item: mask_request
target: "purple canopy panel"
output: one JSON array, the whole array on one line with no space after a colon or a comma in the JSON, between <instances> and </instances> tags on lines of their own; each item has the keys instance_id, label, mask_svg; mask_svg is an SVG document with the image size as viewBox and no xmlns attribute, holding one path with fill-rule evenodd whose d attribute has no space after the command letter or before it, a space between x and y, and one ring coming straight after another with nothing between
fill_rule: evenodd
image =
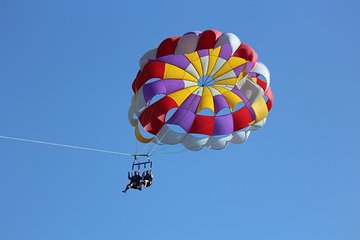
<instances>
[{"instance_id":1,"label":"purple canopy panel","mask_svg":"<svg viewBox=\"0 0 360 240\"><path fill-rule=\"evenodd\" d=\"M178 109L174 114L166 123L169 124L175 124L180 126L187 132L188 132L192 125L195 118L195 114L192 112L182 108L178 108Z\"/></svg>"},{"instance_id":2,"label":"purple canopy panel","mask_svg":"<svg viewBox=\"0 0 360 240\"><path fill-rule=\"evenodd\" d=\"M201 49L203 50L199 50L197 51L200 58L206 56L210 55L209 54L209 50L207 49Z\"/></svg>"},{"instance_id":3,"label":"purple canopy panel","mask_svg":"<svg viewBox=\"0 0 360 240\"><path fill-rule=\"evenodd\" d=\"M240 74L243 70L245 66L245 64L243 64L233 69L234 73L235 71L236 76L239 76Z\"/></svg>"},{"instance_id":4,"label":"purple canopy panel","mask_svg":"<svg viewBox=\"0 0 360 240\"><path fill-rule=\"evenodd\" d=\"M254 68L254 64L251 62L247 62L246 65L246 71L247 73L252 72L250 71Z\"/></svg>"},{"instance_id":5,"label":"purple canopy panel","mask_svg":"<svg viewBox=\"0 0 360 240\"><path fill-rule=\"evenodd\" d=\"M196 94L191 94L180 106L179 108L185 109L191 111L193 113L197 112L196 111L201 98L202 97Z\"/></svg>"},{"instance_id":6,"label":"purple canopy panel","mask_svg":"<svg viewBox=\"0 0 360 240\"><path fill-rule=\"evenodd\" d=\"M181 80L172 79L170 80L160 80L146 84L144 85L143 90L144 98L146 102L150 101L155 95L160 94L165 94L167 95L178 90L183 89L185 85L183 81Z\"/></svg>"},{"instance_id":7,"label":"purple canopy panel","mask_svg":"<svg viewBox=\"0 0 360 240\"><path fill-rule=\"evenodd\" d=\"M181 55L168 55L157 58L158 61L160 61L168 63L176 66L184 70L189 66L190 62L185 56L180 54Z\"/></svg>"},{"instance_id":8,"label":"purple canopy panel","mask_svg":"<svg viewBox=\"0 0 360 240\"><path fill-rule=\"evenodd\" d=\"M227 60L231 57L232 53L232 48L230 44L231 43L225 43L227 44L223 44L221 47L220 54L219 52L219 57L223 58L223 59Z\"/></svg>"},{"instance_id":9,"label":"purple canopy panel","mask_svg":"<svg viewBox=\"0 0 360 240\"><path fill-rule=\"evenodd\" d=\"M214 109L216 115L219 111L220 111L225 108L229 108L229 106L225 98L221 95L217 95L213 97L214 101Z\"/></svg>"},{"instance_id":10,"label":"purple canopy panel","mask_svg":"<svg viewBox=\"0 0 360 240\"><path fill-rule=\"evenodd\" d=\"M254 72L250 72L249 75L251 77L256 77L260 75Z\"/></svg>"},{"instance_id":11,"label":"purple canopy panel","mask_svg":"<svg viewBox=\"0 0 360 240\"><path fill-rule=\"evenodd\" d=\"M157 61L166 62L166 63L170 61L172 55L166 55L159 57L154 60Z\"/></svg>"},{"instance_id":12,"label":"purple canopy panel","mask_svg":"<svg viewBox=\"0 0 360 240\"><path fill-rule=\"evenodd\" d=\"M174 79L164 79L163 81L166 87L166 94L169 94L176 91L183 89L185 86L184 81L179 79L180 80Z\"/></svg>"},{"instance_id":13,"label":"purple canopy panel","mask_svg":"<svg viewBox=\"0 0 360 240\"><path fill-rule=\"evenodd\" d=\"M233 121L232 114L228 114L226 115L220 116L216 116L215 119L214 126L213 135L221 135L228 134L233 132Z\"/></svg>"},{"instance_id":14,"label":"purple canopy panel","mask_svg":"<svg viewBox=\"0 0 360 240\"><path fill-rule=\"evenodd\" d=\"M160 80L158 81L152 82L143 86L143 93L145 101L146 102L150 101L155 95L160 94L166 94L166 86L164 82Z\"/></svg>"}]
</instances>

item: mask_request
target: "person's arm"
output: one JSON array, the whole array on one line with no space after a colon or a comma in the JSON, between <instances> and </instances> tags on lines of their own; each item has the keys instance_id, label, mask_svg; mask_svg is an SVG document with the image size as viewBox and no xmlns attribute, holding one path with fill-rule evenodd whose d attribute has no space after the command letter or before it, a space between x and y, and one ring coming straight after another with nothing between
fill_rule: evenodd
<instances>
[{"instance_id":1,"label":"person's arm","mask_svg":"<svg viewBox=\"0 0 360 240\"><path fill-rule=\"evenodd\" d=\"M131 180L130 176L130 172L128 172L128 179Z\"/></svg>"}]
</instances>

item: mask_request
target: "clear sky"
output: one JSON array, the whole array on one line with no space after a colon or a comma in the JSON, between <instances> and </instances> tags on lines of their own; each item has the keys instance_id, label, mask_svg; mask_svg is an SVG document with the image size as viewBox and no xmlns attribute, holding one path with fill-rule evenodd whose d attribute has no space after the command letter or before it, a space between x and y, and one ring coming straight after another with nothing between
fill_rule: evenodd
<instances>
[{"instance_id":1,"label":"clear sky","mask_svg":"<svg viewBox=\"0 0 360 240\"><path fill-rule=\"evenodd\" d=\"M136 147L133 129L127 121L127 111L132 94L131 85L138 69L138 60L145 51L158 45L164 38L195 30L217 29L223 32L233 32L257 51L260 60L268 66L272 75L271 84L276 99L265 128L252 134L247 142L241 145L232 145L221 151L186 152L153 157L155 180L152 187L143 192L131 191L124 195L121 191L127 182L126 175L132 160L127 157L0 139L0 240L115 239L162 239L181 240L185 239L308 240L360 240L360 159L358 90L360 85L357 73L360 53L360 4L357 0L251 1L230 0L226 1L38 1L22 1L0 0L0 135L18 137L125 152L134 152Z\"/></svg>"}]
</instances>

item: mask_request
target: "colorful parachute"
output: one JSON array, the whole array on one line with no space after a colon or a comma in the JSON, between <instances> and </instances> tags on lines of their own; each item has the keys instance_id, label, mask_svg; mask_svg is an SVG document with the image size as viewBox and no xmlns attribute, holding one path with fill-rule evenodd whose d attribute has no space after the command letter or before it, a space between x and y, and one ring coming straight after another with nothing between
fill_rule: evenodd
<instances>
[{"instance_id":1,"label":"colorful parachute","mask_svg":"<svg viewBox=\"0 0 360 240\"><path fill-rule=\"evenodd\" d=\"M251 131L261 128L265 123L268 113L272 106L273 98L270 86L270 73L266 66L258 60L257 53L249 46L239 40L237 36L231 33L222 33L216 30L207 30L203 32L189 32L180 37L178 36L165 39L158 47L145 53L140 60L140 69L132 85L134 94L129 111L129 121L135 128L135 133L138 140L143 143L153 142L159 144L182 144L189 150L199 150L204 147L215 149L222 149L229 143L242 143L248 138ZM144 133L150 136L145 138Z\"/></svg>"}]
</instances>

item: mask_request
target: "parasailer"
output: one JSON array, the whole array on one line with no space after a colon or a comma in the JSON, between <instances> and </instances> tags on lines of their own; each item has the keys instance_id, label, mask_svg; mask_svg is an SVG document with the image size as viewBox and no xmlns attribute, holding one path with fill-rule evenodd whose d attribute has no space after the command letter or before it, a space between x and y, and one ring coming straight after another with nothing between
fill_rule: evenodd
<instances>
[{"instance_id":1,"label":"parasailer","mask_svg":"<svg viewBox=\"0 0 360 240\"><path fill-rule=\"evenodd\" d=\"M134 171L131 175L129 171L128 174L128 178L130 181L130 183L126 185L125 189L123 191L125 194L130 188L135 189L141 191L143 186L146 188L150 187L152 184L153 179L153 175L152 171L148 169L149 170L144 170L141 176L139 171Z\"/></svg>"},{"instance_id":2,"label":"parasailer","mask_svg":"<svg viewBox=\"0 0 360 240\"><path fill-rule=\"evenodd\" d=\"M152 166L152 161L150 160L150 156L147 154L133 154L134 160L133 159L132 169L133 173L128 172L128 178L130 181L130 183L126 185L125 190L124 188L123 192L126 193L128 189L136 189L140 191L142 190L142 185L146 188L151 186L153 179L153 174L151 170ZM140 176L140 170L142 166L144 170ZM137 170L133 171L136 166Z\"/></svg>"},{"instance_id":3,"label":"parasailer","mask_svg":"<svg viewBox=\"0 0 360 240\"><path fill-rule=\"evenodd\" d=\"M130 181L130 183L126 185L125 190L124 188L123 192L126 193L128 189L133 188L131 189L136 189L141 191L142 189L142 177L139 172L140 171L135 171L131 176L129 171L128 174L128 178Z\"/></svg>"},{"instance_id":4,"label":"parasailer","mask_svg":"<svg viewBox=\"0 0 360 240\"><path fill-rule=\"evenodd\" d=\"M153 179L153 174L151 170L145 170L142 174L143 184L145 188L146 186L146 188L151 186Z\"/></svg>"}]
</instances>

